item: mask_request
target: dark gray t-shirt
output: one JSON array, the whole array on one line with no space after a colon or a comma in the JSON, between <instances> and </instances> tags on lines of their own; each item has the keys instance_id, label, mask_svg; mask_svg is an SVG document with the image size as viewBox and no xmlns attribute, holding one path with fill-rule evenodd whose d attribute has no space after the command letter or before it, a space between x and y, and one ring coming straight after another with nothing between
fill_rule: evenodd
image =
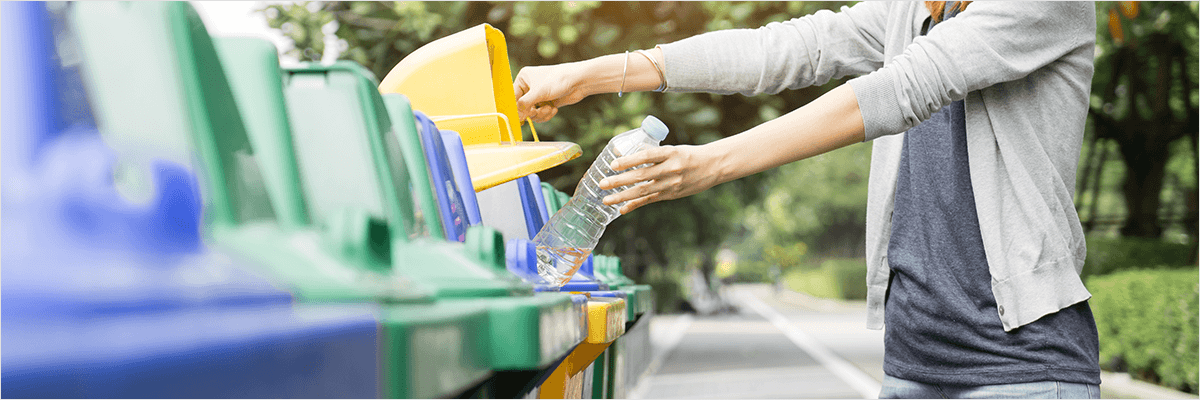
<instances>
[{"instance_id":1,"label":"dark gray t-shirt","mask_svg":"<svg viewBox=\"0 0 1200 400\"><path fill-rule=\"evenodd\" d=\"M892 273L885 314L885 372L894 377L927 383L974 386L1055 380L1069 382L1099 384L1098 345L1094 319L1086 300L1006 333L999 319L977 217L968 164L964 102L959 99L905 134L897 185L888 257Z\"/></svg>"}]
</instances>

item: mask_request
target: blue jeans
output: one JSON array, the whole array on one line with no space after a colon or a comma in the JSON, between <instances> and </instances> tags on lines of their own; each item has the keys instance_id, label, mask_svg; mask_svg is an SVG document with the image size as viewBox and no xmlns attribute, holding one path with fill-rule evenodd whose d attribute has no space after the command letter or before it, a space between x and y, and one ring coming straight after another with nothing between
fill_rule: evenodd
<instances>
[{"instance_id":1,"label":"blue jeans","mask_svg":"<svg viewBox=\"0 0 1200 400\"><path fill-rule=\"evenodd\" d=\"M1011 384L975 386L961 386L929 384L897 378L885 374L879 399L898 398L923 398L927 399L946 398L1019 398L1042 399L1100 399L1099 385L1052 381L1047 381Z\"/></svg>"}]
</instances>

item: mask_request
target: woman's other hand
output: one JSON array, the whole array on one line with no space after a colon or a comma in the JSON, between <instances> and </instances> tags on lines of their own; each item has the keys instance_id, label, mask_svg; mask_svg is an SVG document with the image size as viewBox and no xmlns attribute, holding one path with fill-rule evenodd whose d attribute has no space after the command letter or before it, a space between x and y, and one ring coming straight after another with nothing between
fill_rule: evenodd
<instances>
[{"instance_id":1,"label":"woman's other hand","mask_svg":"<svg viewBox=\"0 0 1200 400\"><path fill-rule=\"evenodd\" d=\"M701 192L723 181L719 168L721 156L710 147L700 146L681 145L652 148L616 159L611 165L614 170L621 171L638 165L651 164L643 168L623 172L617 175L603 179L599 184L600 189L607 190L627 185L637 185L604 198L603 203L610 205L630 201L618 211L624 214L645 205L658 201L676 199Z\"/></svg>"},{"instance_id":2,"label":"woman's other hand","mask_svg":"<svg viewBox=\"0 0 1200 400\"><path fill-rule=\"evenodd\" d=\"M648 149L614 160L610 167L618 172L637 165L650 164L644 168L624 172L600 181L599 188L605 190L628 185L637 185L624 191L606 197L603 202L610 205L630 201L620 210L623 214L652 202L674 199L698 193L718 184L820 154L864 140L864 125L855 94L849 85L842 85L804 106L785 115L759 125L745 132L699 146L666 146Z\"/></svg>"}]
</instances>

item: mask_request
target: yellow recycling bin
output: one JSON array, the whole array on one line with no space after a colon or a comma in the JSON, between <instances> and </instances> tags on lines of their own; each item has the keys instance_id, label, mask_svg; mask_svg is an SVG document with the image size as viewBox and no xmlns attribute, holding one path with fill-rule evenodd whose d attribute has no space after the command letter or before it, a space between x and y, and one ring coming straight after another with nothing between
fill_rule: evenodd
<instances>
[{"instance_id":1,"label":"yellow recycling bin","mask_svg":"<svg viewBox=\"0 0 1200 400\"><path fill-rule=\"evenodd\" d=\"M581 398L583 390L591 390L583 385L584 370L618 338L625 333L625 324L627 312L625 300L616 298L601 298L591 297L588 303L588 334L585 340L572 351L547 378L540 388L539 399L562 399Z\"/></svg>"},{"instance_id":2,"label":"yellow recycling bin","mask_svg":"<svg viewBox=\"0 0 1200 400\"><path fill-rule=\"evenodd\" d=\"M418 49L401 60L382 81L379 88L382 93L400 93L408 97L413 108L427 114L441 129L457 131L463 140L469 171L476 191L481 191L511 180L556 166L581 155L581 149L577 144L566 142L542 142L534 135L534 142L524 141L521 133L506 46L503 33L487 24L477 26L437 40Z\"/></svg>"}]
</instances>

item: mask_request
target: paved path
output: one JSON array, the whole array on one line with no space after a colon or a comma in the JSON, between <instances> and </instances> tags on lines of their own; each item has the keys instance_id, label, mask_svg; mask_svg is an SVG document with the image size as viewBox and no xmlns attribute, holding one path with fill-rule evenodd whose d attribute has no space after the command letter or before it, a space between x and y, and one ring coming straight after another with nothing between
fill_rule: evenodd
<instances>
[{"instance_id":1,"label":"paved path","mask_svg":"<svg viewBox=\"0 0 1200 400\"><path fill-rule=\"evenodd\" d=\"M657 316L651 322L651 339L656 353L648 375L630 393L630 398L876 398L883 375L883 331L865 329L866 313L865 303L830 301L788 291L776 293L767 285L734 285L724 295L738 306L738 313L703 316L687 314ZM1197 399L1196 395L1176 391L1131 379L1127 375L1103 372L1101 389L1103 398L1148 398Z\"/></svg>"},{"instance_id":2,"label":"paved path","mask_svg":"<svg viewBox=\"0 0 1200 400\"><path fill-rule=\"evenodd\" d=\"M738 313L706 316L660 316L651 324L651 334L657 354L651 375L641 381L629 396L635 398L875 398L879 389L878 379L882 376L882 332L865 329L865 309L859 306L825 302L790 293L775 295L767 285L740 285L729 289L727 295L738 307Z\"/></svg>"}]
</instances>

